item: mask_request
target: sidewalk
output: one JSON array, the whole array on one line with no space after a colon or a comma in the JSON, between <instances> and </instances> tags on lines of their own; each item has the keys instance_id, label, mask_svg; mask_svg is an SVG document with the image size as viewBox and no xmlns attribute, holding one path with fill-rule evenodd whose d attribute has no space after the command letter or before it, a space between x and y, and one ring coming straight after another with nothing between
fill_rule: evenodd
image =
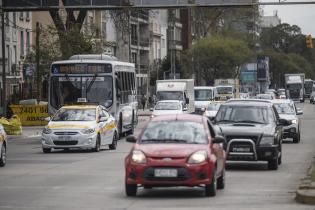
<instances>
[{"instance_id":1,"label":"sidewalk","mask_svg":"<svg viewBox=\"0 0 315 210\"><path fill-rule=\"evenodd\" d=\"M138 110L138 116L151 116L152 114L152 112L148 109L143 109L145 110L139 109Z\"/></svg>"},{"instance_id":2,"label":"sidewalk","mask_svg":"<svg viewBox=\"0 0 315 210\"><path fill-rule=\"evenodd\" d=\"M10 138L22 137L23 138L33 138L41 136L42 131L44 127L45 126L23 126L22 129L22 135L9 135Z\"/></svg>"},{"instance_id":3,"label":"sidewalk","mask_svg":"<svg viewBox=\"0 0 315 210\"><path fill-rule=\"evenodd\" d=\"M296 194L296 198L297 202L306 204L315 205L315 160L314 158L312 165L308 171L308 173L306 177L302 179L300 184L297 190Z\"/></svg>"}]
</instances>

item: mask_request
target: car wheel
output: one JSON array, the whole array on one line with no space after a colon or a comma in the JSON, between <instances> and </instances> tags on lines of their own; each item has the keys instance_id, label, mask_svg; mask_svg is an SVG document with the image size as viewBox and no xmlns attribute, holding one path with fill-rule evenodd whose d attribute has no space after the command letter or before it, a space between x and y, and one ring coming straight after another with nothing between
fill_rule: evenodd
<instances>
[{"instance_id":1,"label":"car wheel","mask_svg":"<svg viewBox=\"0 0 315 210\"><path fill-rule=\"evenodd\" d=\"M278 158L274 158L276 159L273 159L269 161L268 162L268 169L271 170L277 170L278 168Z\"/></svg>"},{"instance_id":2,"label":"car wheel","mask_svg":"<svg viewBox=\"0 0 315 210\"><path fill-rule=\"evenodd\" d=\"M221 176L218 178L217 183L217 188L220 189L224 189L225 187L225 169L224 169Z\"/></svg>"},{"instance_id":3,"label":"car wheel","mask_svg":"<svg viewBox=\"0 0 315 210\"><path fill-rule=\"evenodd\" d=\"M51 153L51 148L42 148L43 153Z\"/></svg>"},{"instance_id":4,"label":"car wheel","mask_svg":"<svg viewBox=\"0 0 315 210\"><path fill-rule=\"evenodd\" d=\"M297 136L293 138L293 143L299 143L300 141L300 131Z\"/></svg>"},{"instance_id":5,"label":"car wheel","mask_svg":"<svg viewBox=\"0 0 315 210\"><path fill-rule=\"evenodd\" d=\"M127 196L136 196L137 192L137 185L135 184L129 184L125 183L125 191Z\"/></svg>"},{"instance_id":6,"label":"car wheel","mask_svg":"<svg viewBox=\"0 0 315 210\"><path fill-rule=\"evenodd\" d=\"M4 145L2 145L1 150L0 163L0 167L4 167L6 164L6 146Z\"/></svg>"},{"instance_id":7,"label":"car wheel","mask_svg":"<svg viewBox=\"0 0 315 210\"><path fill-rule=\"evenodd\" d=\"M278 158L278 165L281 165L282 163L282 145L281 143L279 148L280 156Z\"/></svg>"},{"instance_id":8,"label":"car wheel","mask_svg":"<svg viewBox=\"0 0 315 210\"><path fill-rule=\"evenodd\" d=\"M213 175L212 182L210 184L205 186L205 195L208 197L212 197L216 196L217 186L217 180L215 171Z\"/></svg>"},{"instance_id":9,"label":"car wheel","mask_svg":"<svg viewBox=\"0 0 315 210\"><path fill-rule=\"evenodd\" d=\"M100 150L101 144L101 140L100 135L98 135L96 141L94 149L94 152L99 152Z\"/></svg>"},{"instance_id":10,"label":"car wheel","mask_svg":"<svg viewBox=\"0 0 315 210\"><path fill-rule=\"evenodd\" d=\"M109 149L112 150L116 150L117 146L117 135L115 131L113 138L112 142L113 143L109 145Z\"/></svg>"}]
</instances>

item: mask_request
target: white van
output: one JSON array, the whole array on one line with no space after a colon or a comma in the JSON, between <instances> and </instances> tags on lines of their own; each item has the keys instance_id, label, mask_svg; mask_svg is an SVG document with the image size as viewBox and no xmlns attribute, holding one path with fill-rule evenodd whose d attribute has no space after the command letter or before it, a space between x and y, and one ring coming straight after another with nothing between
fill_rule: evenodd
<instances>
[{"instance_id":1,"label":"white van","mask_svg":"<svg viewBox=\"0 0 315 210\"><path fill-rule=\"evenodd\" d=\"M218 99L218 95L216 87L208 86L196 86L195 88L194 86L195 104L195 112L198 113L202 112L202 108L204 108L205 109L208 105L210 101L213 101Z\"/></svg>"}]
</instances>

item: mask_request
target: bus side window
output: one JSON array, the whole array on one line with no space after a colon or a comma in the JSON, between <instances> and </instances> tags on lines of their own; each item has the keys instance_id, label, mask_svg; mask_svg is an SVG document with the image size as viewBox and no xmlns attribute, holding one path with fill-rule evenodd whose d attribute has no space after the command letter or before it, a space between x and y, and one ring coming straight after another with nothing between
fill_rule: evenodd
<instances>
[{"instance_id":1,"label":"bus side window","mask_svg":"<svg viewBox=\"0 0 315 210\"><path fill-rule=\"evenodd\" d=\"M115 80L116 88L116 96L119 100L117 101L120 101L121 95L121 81L119 77L119 72L117 77L116 75L116 82Z\"/></svg>"}]
</instances>

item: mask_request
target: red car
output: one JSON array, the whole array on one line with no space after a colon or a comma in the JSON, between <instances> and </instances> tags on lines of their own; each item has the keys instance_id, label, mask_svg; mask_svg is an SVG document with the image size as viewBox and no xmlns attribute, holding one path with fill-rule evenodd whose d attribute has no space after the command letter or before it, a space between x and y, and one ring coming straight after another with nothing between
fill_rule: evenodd
<instances>
[{"instance_id":1,"label":"red car","mask_svg":"<svg viewBox=\"0 0 315 210\"><path fill-rule=\"evenodd\" d=\"M180 115L176 115L158 116L152 119L145 127L140 134L138 139L133 136L128 136L127 141L135 144L125 159L125 188L127 196L136 196L138 187L139 186L149 189L153 187L186 186L190 187L199 186L204 187L206 196L215 196L217 189L223 189L225 184L225 162L226 158L223 146L225 139L220 136L215 136L215 132L207 117L196 115L189 115L184 114Z\"/></svg>"}]
</instances>

